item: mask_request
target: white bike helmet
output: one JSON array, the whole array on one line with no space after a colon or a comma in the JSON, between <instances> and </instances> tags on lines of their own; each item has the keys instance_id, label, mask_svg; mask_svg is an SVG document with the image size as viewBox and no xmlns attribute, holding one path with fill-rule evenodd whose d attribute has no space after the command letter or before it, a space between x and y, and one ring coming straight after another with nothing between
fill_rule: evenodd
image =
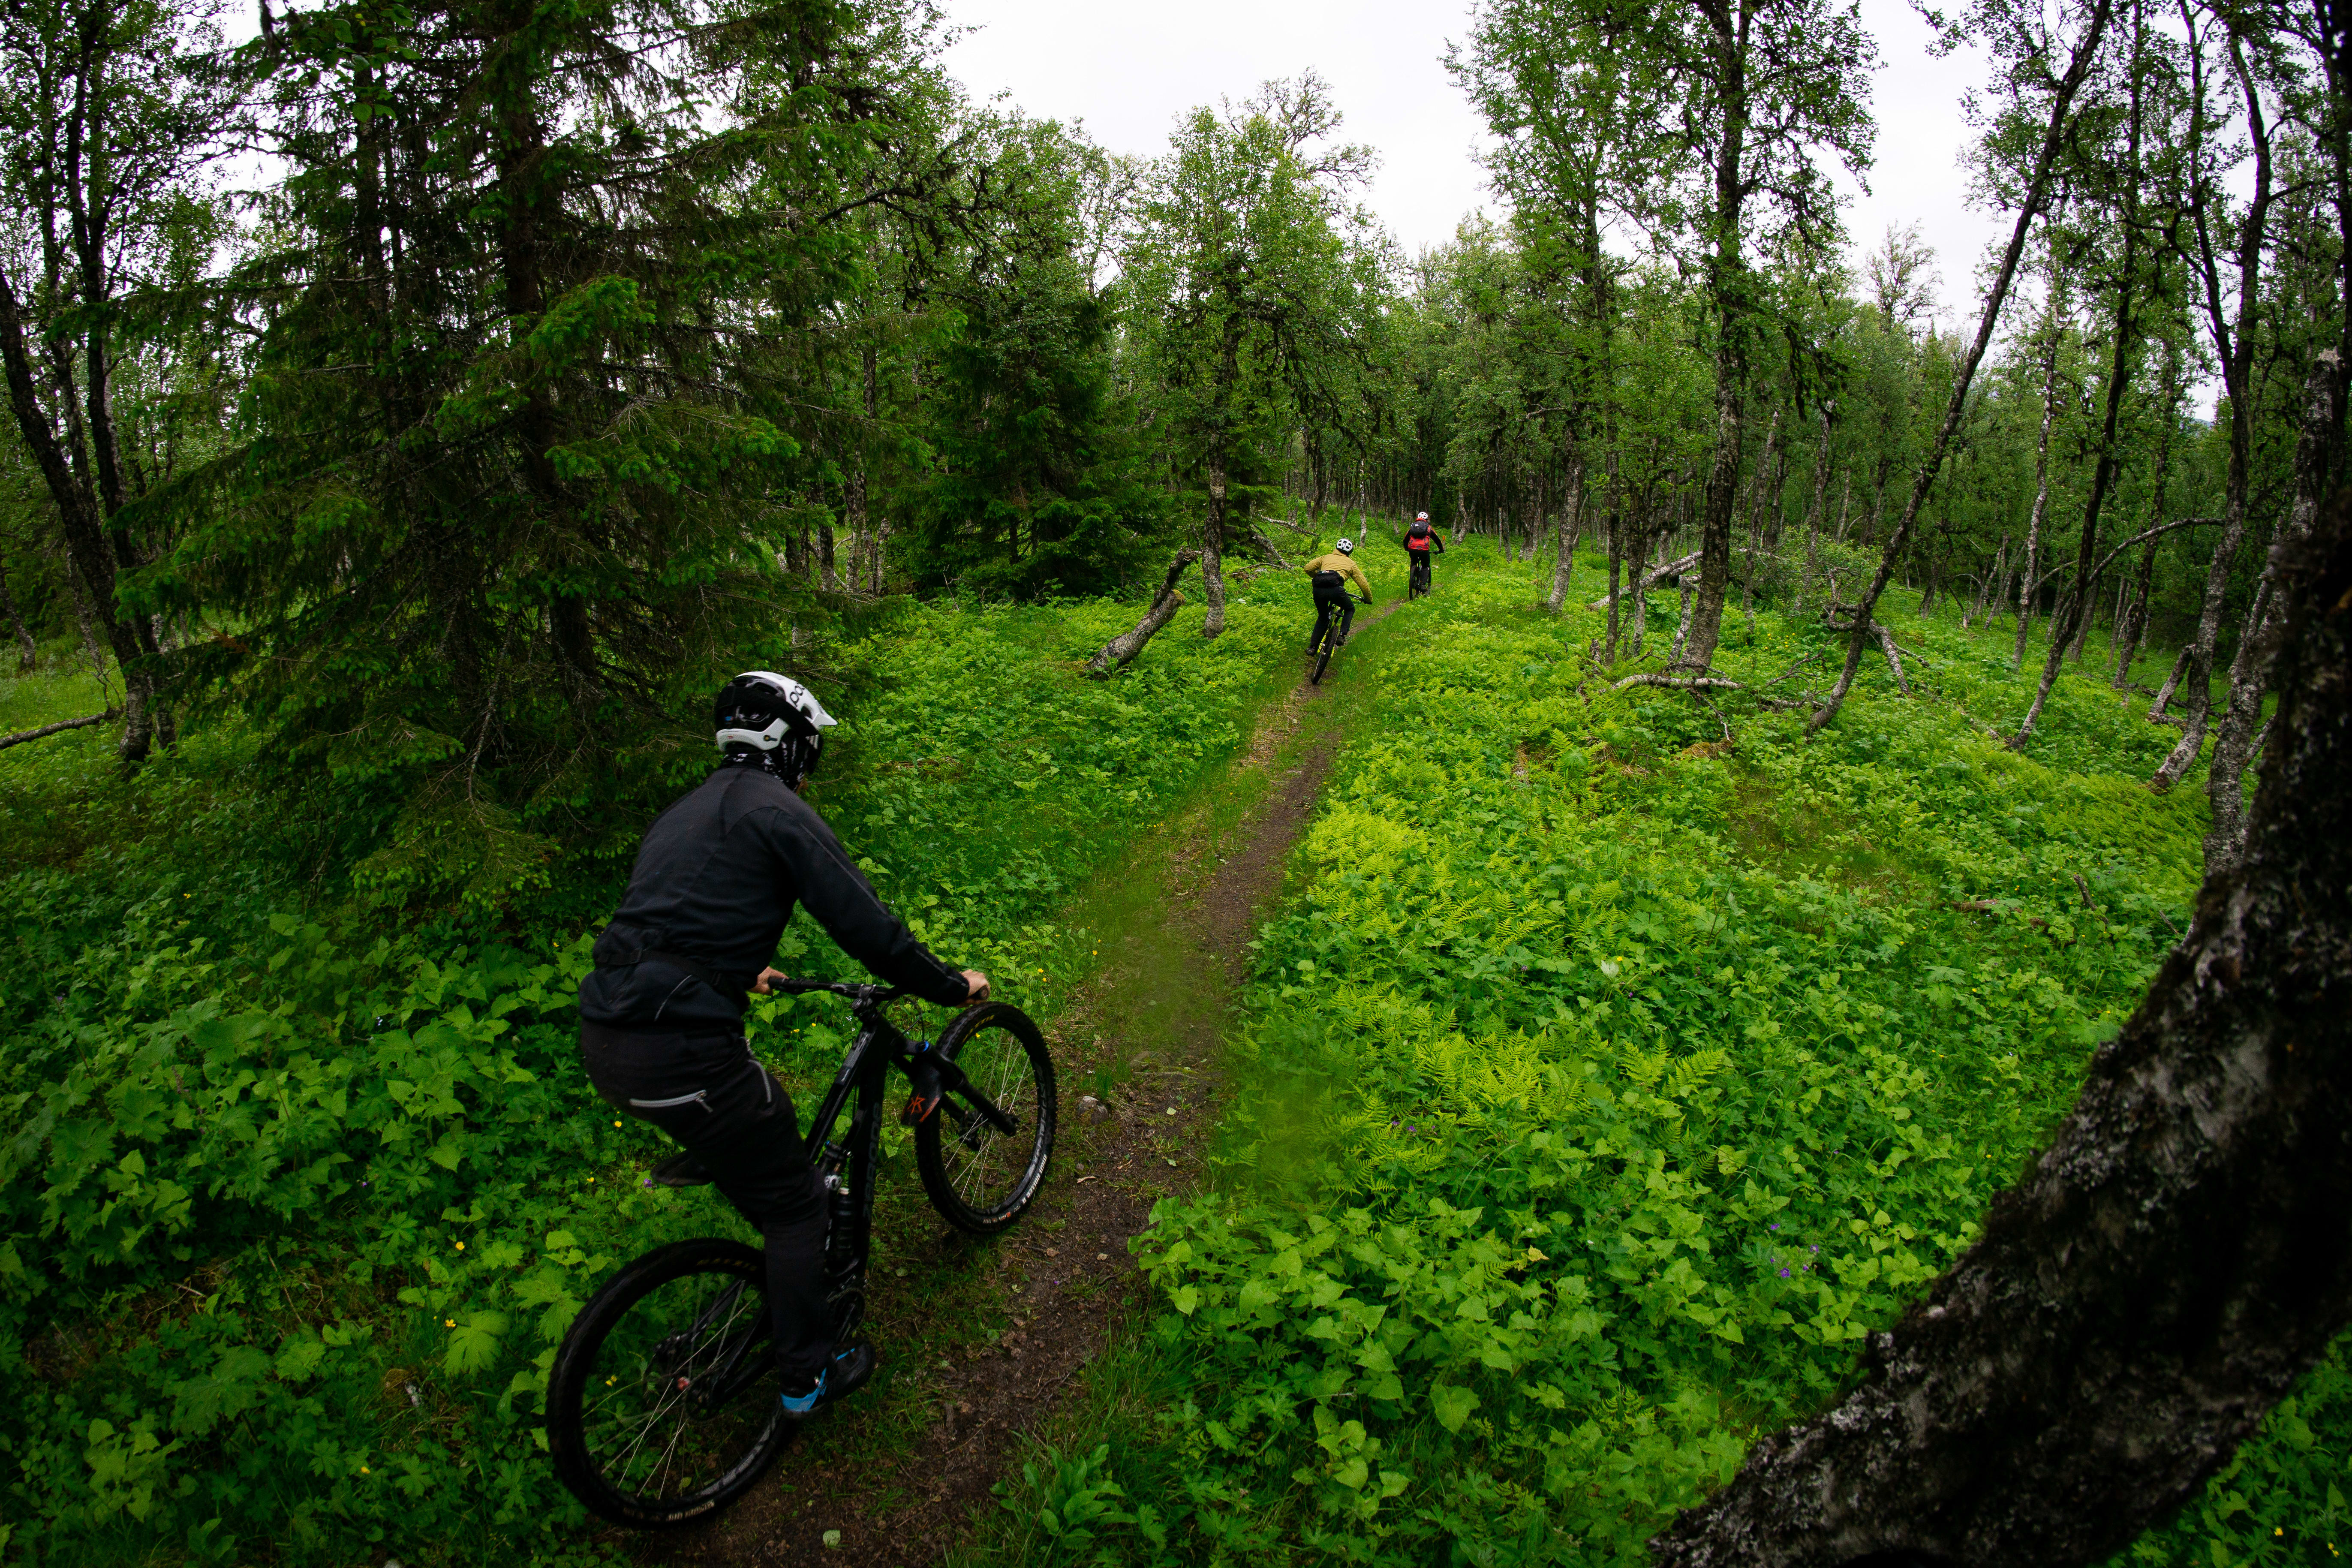
<instances>
[{"instance_id":1,"label":"white bike helmet","mask_svg":"<svg viewBox=\"0 0 2352 1568\"><path fill-rule=\"evenodd\" d=\"M822 731L838 723L801 683L778 673L761 670L737 675L719 694L715 706L716 742L724 751L750 750L765 764L795 783L814 770L822 747Z\"/></svg>"},{"instance_id":2,"label":"white bike helmet","mask_svg":"<svg viewBox=\"0 0 2352 1568\"><path fill-rule=\"evenodd\" d=\"M1416 513L1415 521L1425 523L1429 521L1429 514L1424 511Z\"/></svg>"},{"instance_id":3,"label":"white bike helmet","mask_svg":"<svg viewBox=\"0 0 2352 1568\"><path fill-rule=\"evenodd\" d=\"M1344 554L1352 554L1353 542L1346 538L1341 538L1337 541L1335 547L1338 552Z\"/></svg>"}]
</instances>

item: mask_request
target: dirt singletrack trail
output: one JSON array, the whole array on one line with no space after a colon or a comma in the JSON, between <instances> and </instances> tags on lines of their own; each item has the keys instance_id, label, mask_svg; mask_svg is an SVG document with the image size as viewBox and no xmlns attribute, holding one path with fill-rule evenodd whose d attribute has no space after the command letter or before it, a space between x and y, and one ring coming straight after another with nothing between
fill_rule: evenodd
<instances>
[{"instance_id":1,"label":"dirt singletrack trail","mask_svg":"<svg viewBox=\"0 0 2352 1568\"><path fill-rule=\"evenodd\" d=\"M1222 1038L1255 935L1278 896L1291 848L1307 826L1342 737L1333 693L1353 670L1339 660L1323 688L1299 684L1262 709L1249 745L1202 800L1144 835L1134 850L1092 880L1066 918L1101 938L1094 969L1047 1031L1057 1068L1061 1124L1054 1164L1037 1206L1002 1239L975 1245L931 1221L897 1254L912 1272L961 1248L986 1247L998 1306L1013 1320L1001 1336L898 1374L920 1378L930 1415L927 1431L879 1462L835 1456L828 1434L860 1415L857 1399L802 1434L759 1488L728 1513L700 1530L635 1542L641 1562L757 1567L822 1563L849 1568L920 1568L975 1539L974 1516L995 1505L991 1488L1020 1462L1021 1442L1065 1405L1118 1325L1145 1305L1144 1285L1127 1247L1160 1197L1197 1186L1220 1104ZM891 1323L868 1320L887 1367L892 1353ZM1394 599L1360 620L1359 635L1400 607Z\"/></svg>"}]
</instances>

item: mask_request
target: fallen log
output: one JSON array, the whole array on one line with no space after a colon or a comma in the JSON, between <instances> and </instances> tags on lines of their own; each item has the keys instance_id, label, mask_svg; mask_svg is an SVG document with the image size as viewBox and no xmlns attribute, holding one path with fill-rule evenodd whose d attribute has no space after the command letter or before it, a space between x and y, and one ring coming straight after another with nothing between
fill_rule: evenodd
<instances>
[{"instance_id":1,"label":"fallen log","mask_svg":"<svg viewBox=\"0 0 2352 1568\"><path fill-rule=\"evenodd\" d=\"M1666 579L1696 567L1699 558L1698 552L1695 552L1658 566L1634 583L1630 583L1619 590L1617 597L1622 598L1638 592L1645 592ZM1587 605L1588 611L1606 611L1611 601L1611 595L1605 595Z\"/></svg>"},{"instance_id":2,"label":"fallen log","mask_svg":"<svg viewBox=\"0 0 2352 1568\"><path fill-rule=\"evenodd\" d=\"M1869 623L1868 629L1879 643L1891 667L1899 689L1906 697L1911 695L1901 660L1901 650L1888 628L1874 620ZM1837 619L1838 612L1844 611L1850 617L1855 606L1832 605L1824 618L1833 630L1851 631L1854 628L1850 618L1842 626Z\"/></svg>"},{"instance_id":3,"label":"fallen log","mask_svg":"<svg viewBox=\"0 0 2352 1568\"><path fill-rule=\"evenodd\" d=\"M1691 690L1722 689L1738 690L1744 689L1739 682L1718 677L1679 677L1660 673L1641 673L1613 682L1612 689L1622 690L1637 685L1672 689Z\"/></svg>"},{"instance_id":4,"label":"fallen log","mask_svg":"<svg viewBox=\"0 0 2352 1568\"><path fill-rule=\"evenodd\" d=\"M111 708L104 711L84 717L63 721L0 737L0 751L65 731L97 725L121 717L121 710Z\"/></svg>"},{"instance_id":5,"label":"fallen log","mask_svg":"<svg viewBox=\"0 0 2352 1568\"><path fill-rule=\"evenodd\" d=\"M1263 530L1253 528L1248 538L1281 570L1296 570L1295 564L1287 561Z\"/></svg>"},{"instance_id":6,"label":"fallen log","mask_svg":"<svg viewBox=\"0 0 2352 1568\"><path fill-rule=\"evenodd\" d=\"M1154 634L1163 627L1185 602L1176 587L1185 569L1201 556L1200 549L1191 547L1177 553L1149 610L1134 627L1108 642L1085 667L1087 674L1105 679L1118 668L1136 658Z\"/></svg>"}]
</instances>

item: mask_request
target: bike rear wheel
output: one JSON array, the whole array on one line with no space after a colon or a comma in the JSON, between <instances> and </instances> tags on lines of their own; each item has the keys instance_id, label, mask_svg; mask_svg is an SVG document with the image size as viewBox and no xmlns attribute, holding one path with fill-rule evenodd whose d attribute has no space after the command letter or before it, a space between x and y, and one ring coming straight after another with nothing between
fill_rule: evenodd
<instances>
[{"instance_id":1,"label":"bike rear wheel","mask_svg":"<svg viewBox=\"0 0 2352 1568\"><path fill-rule=\"evenodd\" d=\"M663 1247L625 1266L584 1306L561 1345L550 1376L546 1427L558 1476L586 1508L612 1522L640 1529L667 1528L702 1518L731 1502L756 1481L783 1446L790 1429L782 1417L762 1256L741 1243L710 1237Z\"/></svg>"},{"instance_id":2,"label":"bike rear wheel","mask_svg":"<svg viewBox=\"0 0 2352 1568\"><path fill-rule=\"evenodd\" d=\"M1007 1135L975 1109L963 1092L947 1089L936 1110L915 1127L918 1172L933 1205L951 1225L970 1234L985 1236L1002 1231L1019 1218L1039 1192L1050 1161L1056 1126L1056 1089L1052 1063L1041 1032L1024 1012L1007 1003L984 1003L952 1020L934 1048L957 1065L978 1092L1013 1120L1016 1131Z\"/></svg>"}]
</instances>

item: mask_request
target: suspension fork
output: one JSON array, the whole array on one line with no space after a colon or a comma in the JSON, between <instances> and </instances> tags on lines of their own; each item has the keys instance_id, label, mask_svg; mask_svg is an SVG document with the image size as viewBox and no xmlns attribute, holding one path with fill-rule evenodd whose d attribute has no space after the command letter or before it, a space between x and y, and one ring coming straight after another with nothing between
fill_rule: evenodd
<instances>
[{"instance_id":1,"label":"suspension fork","mask_svg":"<svg viewBox=\"0 0 2352 1568\"><path fill-rule=\"evenodd\" d=\"M825 1255L827 1275L837 1281L862 1273L870 1252L873 1211L878 1177L881 1105L892 1060L905 1052L906 1040L886 1019L871 1016L863 1018L860 1034L829 1089L807 1137L811 1159L824 1184L827 1215ZM845 1109L851 1121L845 1138L836 1142L831 1135Z\"/></svg>"}]
</instances>

